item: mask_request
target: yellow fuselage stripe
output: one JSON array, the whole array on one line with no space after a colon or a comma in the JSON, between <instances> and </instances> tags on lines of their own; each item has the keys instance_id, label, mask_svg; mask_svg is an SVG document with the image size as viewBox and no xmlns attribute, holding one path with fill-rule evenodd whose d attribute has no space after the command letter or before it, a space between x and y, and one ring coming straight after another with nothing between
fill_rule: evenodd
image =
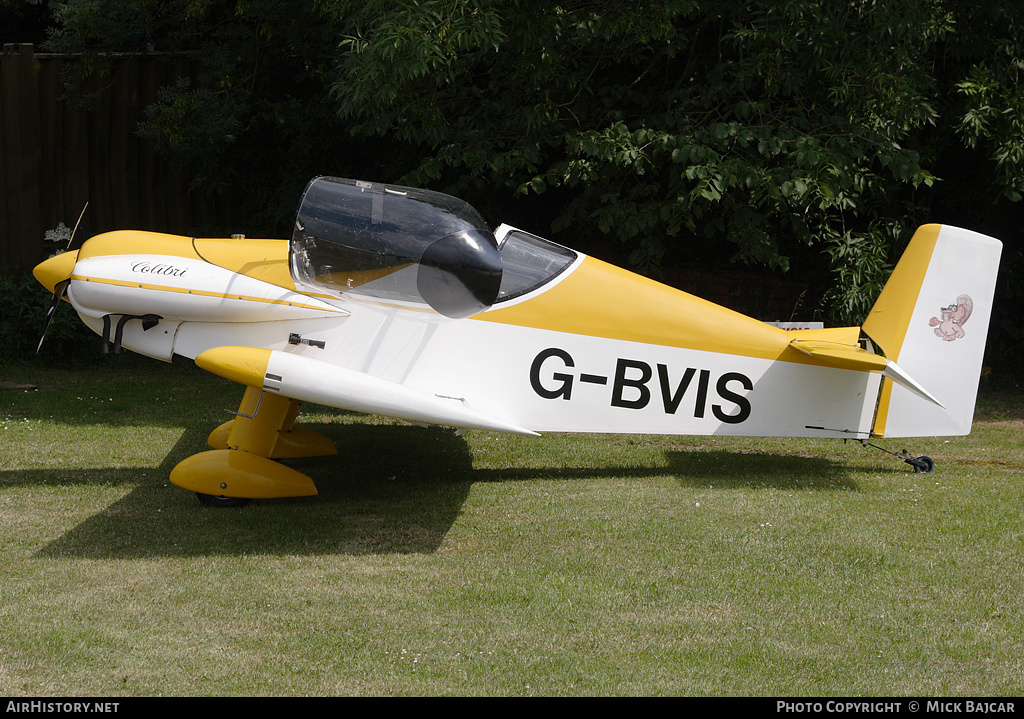
<instances>
[{"instance_id":1,"label":"yellow fuselage stripe","mask_svg":"<svg viewBox=\"0 0 1024 719\"><path fill-rule=\"evenodd\" d=\"M941 226L932 224L919 228L878 297L862 327L865 333L877 344L888 359L898 362L905 336L933 254Z\"/></svg>"},{"instance_id":2,"label":"yellow fuselage stripe","mask_svg":"<svg viewBox=\"0 0 1024 719\"><path fill-rule=\"evenodd\" d=\"M818 365L826 364L788 346L792 338L786 331L593 258L587 256L570 276L536 297L507 307L497 306L492 310L476 315L474 319L573 334L766 359Z\"/></svg>"},{"instance_id":3,"label":"yellow fuselage stripe","mask_svg":"<svg viewBox=\"0 0 1024 719\"><path fill-rule=\"evenodd\" d=\"M898 362L907 331L941 230L941 225L931 224L918 229L872 308L863 326L863 330L879 347L888 359ZM878 436L884 436L893 385L893 380L885 379L882 385L873 430Z\"/></svg>"},{"instance_id":4,"label":"yellow fuselage stripe","mask_svg":"<svg viewBox=\"0 0 1024 719\"><path fill-rule=\"evenodd\" d=\"M324 307L311 307L305 303L276 299L243 295L229 294L203 290L150 284L73 274L70 279L74 280L114 286L129 287L157 291L245 301L269 304L337 312L343 314L347 314L344 310Z\"/></svg>"}]
</instances>

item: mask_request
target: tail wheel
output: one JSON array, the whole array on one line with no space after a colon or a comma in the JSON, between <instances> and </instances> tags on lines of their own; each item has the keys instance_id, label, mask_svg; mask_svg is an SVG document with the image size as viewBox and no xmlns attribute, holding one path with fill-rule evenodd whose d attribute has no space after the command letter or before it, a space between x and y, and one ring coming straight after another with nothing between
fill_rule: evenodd
<instances>
[{"instance_id":1,"label":"tail wheel","mask_svg":"<svg viewBox=\"0 0 1024 719\"><path fill-rule=\"evenodd\" d=\"M914 467L916 473L931 474L934 470L934 461L929 457L925 456L922 456L906 461Z\"/></svg>"}]
</instances>

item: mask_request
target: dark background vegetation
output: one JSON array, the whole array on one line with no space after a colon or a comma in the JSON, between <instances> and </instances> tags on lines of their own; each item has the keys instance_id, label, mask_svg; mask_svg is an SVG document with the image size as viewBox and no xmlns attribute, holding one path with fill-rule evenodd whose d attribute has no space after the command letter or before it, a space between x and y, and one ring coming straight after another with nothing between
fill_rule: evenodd
<instances>
[{"instance_id":1,"label":"dark background vegetation","mask_svg":"<svg viewBox=\"0 0 1024 719\"><path fill-rule=\"evenodd\" d=\"M859 324L914 229L925 222L956 224L1003 239L1004 253L987 361L996 376L1021 377L1022 197L1024 193L1024 5L997 0L572 0L423 0L417 3L382 0L0 0L0 40L73 56L86 72L68 78L67 98L82 97L81 77L109 75L122 54L170 53L189 57L198 69L163 88L146 108L135 135L186 176L193 202L229 203L234 209L231 226L204 230L287 237L299 195L311 176L336 175L431 187L462 196L495 224L504 221L678 285L697 275L727 277L734 284L789 286L795 318Z\"/></svg>"}]
</instances>

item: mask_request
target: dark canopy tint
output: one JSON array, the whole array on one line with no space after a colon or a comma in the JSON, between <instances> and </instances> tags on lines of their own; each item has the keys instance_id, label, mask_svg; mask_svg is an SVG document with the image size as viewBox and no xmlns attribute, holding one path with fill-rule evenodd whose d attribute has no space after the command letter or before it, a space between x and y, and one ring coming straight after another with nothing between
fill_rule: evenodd
<instances>
[{"instance_id":1,"label":"dark canopy tint","mask_svg":"<svg viewBox=\"0 0 1024 719\"><path fill-rule=\"evenodd\" d=\"M320 177L309 183L300 204L290 247L292 278L338 296L347 292L402 303L426 304L447 317L466 317L489 307L497 299L502 273L501 260L493 234L475 210L464 201L438 192L344 179Z\"/></svg>"}]
</instances>

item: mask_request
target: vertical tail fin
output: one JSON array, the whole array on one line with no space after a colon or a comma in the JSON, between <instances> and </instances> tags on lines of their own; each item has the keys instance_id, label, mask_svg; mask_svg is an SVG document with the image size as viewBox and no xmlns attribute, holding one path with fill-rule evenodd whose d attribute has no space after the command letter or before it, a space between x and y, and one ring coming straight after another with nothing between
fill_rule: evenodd
<instances>
[{"instance_id":1,"label":"vertical tail fin","mask_svg":"<svg viewBox=\"0 0 1024 719\"><path fill-rule=\"evenodd\" d=\"M997 239L951 226L927 225L918 229L870 312L862 328L890 362L937 398L941 406L888 379L884 380L874 426L876 435L894 437L963 435L970 433L1002 245Z\"/></svg>"}]
</instances>

